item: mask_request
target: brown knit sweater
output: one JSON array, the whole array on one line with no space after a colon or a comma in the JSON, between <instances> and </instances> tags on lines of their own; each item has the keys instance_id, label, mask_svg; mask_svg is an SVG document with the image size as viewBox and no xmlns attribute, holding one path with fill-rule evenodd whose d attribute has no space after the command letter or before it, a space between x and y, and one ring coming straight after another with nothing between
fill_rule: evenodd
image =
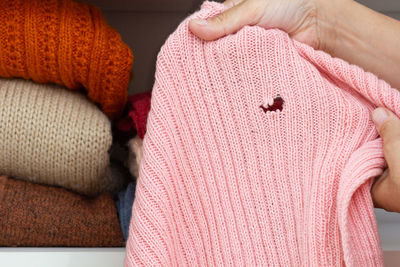
<instances>
[{"instance_id":1,"label":"brown knit sweater","mask_svg":"<svg viewBox=\"0 0 400 267\"><path fill-rule=\"evenodd\" d=\"M89 199L60 188L45 186L11 179L0 175L0 246L50 247L64 246L69 247L110 247L125 246L114 203L109 194L104 194L94 199Z\"/></svg>"}]
</instances>

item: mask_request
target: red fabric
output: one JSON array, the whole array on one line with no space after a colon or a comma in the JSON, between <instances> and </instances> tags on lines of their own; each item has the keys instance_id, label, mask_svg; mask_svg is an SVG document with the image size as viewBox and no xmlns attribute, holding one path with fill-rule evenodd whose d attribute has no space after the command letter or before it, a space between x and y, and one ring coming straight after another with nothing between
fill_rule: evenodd
<instances>
[{"instance_id":1,"label":"red fabric","mask_svg":"<svg viewBox=\"0 0 400 267\"><path fill-rule=\"evenodd\" d=\"M150 108L151 92L144 92L146 93L141 93L129 96L128 101L127 107L123 117L117 122L116 126L118 130L129 135L130 138L132 138L135 130L140 138L143 139L146 132L146 126L147 118Z\"/></svg>"}]
</instances>

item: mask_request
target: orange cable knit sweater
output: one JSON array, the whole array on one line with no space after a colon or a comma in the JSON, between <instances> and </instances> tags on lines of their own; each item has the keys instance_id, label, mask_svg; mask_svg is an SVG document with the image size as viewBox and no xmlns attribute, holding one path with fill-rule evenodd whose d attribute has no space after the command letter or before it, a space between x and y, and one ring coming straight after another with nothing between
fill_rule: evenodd
<instances>
[{"instance_id":1,"label":"orange cable knit sweater","mask_svg":"<svg viewBox=\"0 0 400 267\"><path fill-rule=\"evenodd\" d=\"M72 89L87 88L89 99L101 105L102 109L110 118L114 118L120 114L126 102L128 86L133 58L131 50L121 39L120 35L106 23L100 11L95 7L70 0L1 0L0 5L0 77L8 78L17 77L33 80L40 83L56 83Z\"/></svg>"}]
</instances>

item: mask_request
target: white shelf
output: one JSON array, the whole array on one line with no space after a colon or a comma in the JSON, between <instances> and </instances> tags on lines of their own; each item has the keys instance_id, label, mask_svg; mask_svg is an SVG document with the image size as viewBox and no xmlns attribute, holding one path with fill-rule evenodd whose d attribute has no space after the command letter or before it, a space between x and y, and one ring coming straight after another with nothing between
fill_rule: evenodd
<instances>
[{"instance_id":1,"label":"white shelf","mask_svg":"<svg viewBox=\"0 0 400 267\"><path fill-rule=\"evenodd\" d=\"M32 267L122 267L124 262L125 250L124 248L0 248L0 265L6 267L23 267L27 266Z\"/></svg>"}]
</instances>

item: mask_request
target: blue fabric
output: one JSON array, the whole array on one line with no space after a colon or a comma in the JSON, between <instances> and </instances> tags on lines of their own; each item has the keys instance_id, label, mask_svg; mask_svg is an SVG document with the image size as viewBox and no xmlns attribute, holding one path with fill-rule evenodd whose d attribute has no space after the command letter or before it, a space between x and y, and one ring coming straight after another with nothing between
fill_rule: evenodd
<instances>
[{"instance_id":1,"label":"blue fabric","mask_svg":"<svg viewBox=\"0 0 400 267\"><path fill-rule=\"evenodd\" d=\"M127 240L129 231L129 226L131 217L133 201L134 201L136 182L131 182L124 191L119 192L117 201L116 202L117 209L119 214L119 218L123 234L124 239Z\"/></svg>"}]
</instances>

